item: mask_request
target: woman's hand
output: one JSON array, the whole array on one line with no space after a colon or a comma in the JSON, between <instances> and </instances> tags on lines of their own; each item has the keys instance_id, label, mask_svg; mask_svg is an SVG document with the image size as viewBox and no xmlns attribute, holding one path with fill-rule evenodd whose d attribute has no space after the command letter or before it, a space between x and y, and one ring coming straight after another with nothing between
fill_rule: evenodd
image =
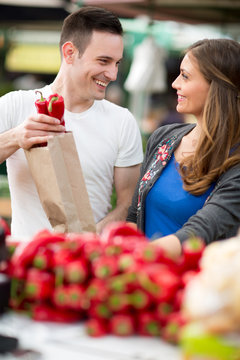
<instances>
[{"instance_id":1,"label":"woman's hand","mask_svg":"<svg viewBox=\"0 0 240 360\"><path fill-rule=\"evenodd\" d=\"M172 257L176 258L180 256L182 251L182 247L180 242L178 238L174 235L167 235L169 236L162 237L152 241L152 243L160 246Z\"/></svg>"}]
</instances>

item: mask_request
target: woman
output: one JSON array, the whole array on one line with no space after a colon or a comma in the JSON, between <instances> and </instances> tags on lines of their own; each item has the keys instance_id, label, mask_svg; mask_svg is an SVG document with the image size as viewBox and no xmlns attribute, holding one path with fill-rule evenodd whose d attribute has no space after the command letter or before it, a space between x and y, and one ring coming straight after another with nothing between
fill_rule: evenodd
<instances>
[{"instance_id":1,"label":"woman","mask_svg":"<svg viewBox=\"0 0 240 360\"><path fill-rule=\"evenodd\" d=\"M203 238L206 243L230 237L236 235L240 222L240 61L240 43L227 39L206 39L197 42L188 48L182 61L179 75L172 85L177 92L177 112L184 114L193 114L196 118L196 124L177 124L164 126L155 131L149 139L139 181L128 214L127 220L136 224L152 240L174 254L180 254L182 243L188 238L193 235Z\"/></svg>"}]
</instances>

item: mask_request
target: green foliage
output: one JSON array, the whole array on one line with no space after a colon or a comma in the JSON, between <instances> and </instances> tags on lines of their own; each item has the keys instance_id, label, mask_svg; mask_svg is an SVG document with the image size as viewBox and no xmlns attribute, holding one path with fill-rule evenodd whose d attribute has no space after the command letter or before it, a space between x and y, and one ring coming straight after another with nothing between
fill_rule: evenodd
<instances>
[{"instance_id":1,"label":"green foliage","mask_svg":"<svg viewBox=\"0 0 240 360\"><path fill-rule=\"evenodd\" d=\"M10 197L9 187L7 177L6 175L0 175L0 197Z\"/></svg>"}]
</instances>

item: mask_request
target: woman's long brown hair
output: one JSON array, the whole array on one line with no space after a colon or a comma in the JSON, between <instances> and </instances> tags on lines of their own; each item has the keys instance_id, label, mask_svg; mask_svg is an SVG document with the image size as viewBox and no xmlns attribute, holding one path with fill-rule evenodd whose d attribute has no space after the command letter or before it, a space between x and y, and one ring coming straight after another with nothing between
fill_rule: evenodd
<instances>
[{"instance_id":1,"label":"woman's long brown hair","mask_svg":"<svg viewBox=\"0 0 240 360\"><path fill-rule=\"evenodd\" d=\"M186 52L196 61L200 71L208 82L210 86L206 102L203 110L202 127L202 134L195 153L191 156L187 157L180 165L180 173L183 179L185 191L186 190L195 195L203 194L209 187L214 182L228 169L236 164L240 163L240 44L234 40L224 39L204 39L194 44L188 48Z\"/></svg>"}]
</instances>

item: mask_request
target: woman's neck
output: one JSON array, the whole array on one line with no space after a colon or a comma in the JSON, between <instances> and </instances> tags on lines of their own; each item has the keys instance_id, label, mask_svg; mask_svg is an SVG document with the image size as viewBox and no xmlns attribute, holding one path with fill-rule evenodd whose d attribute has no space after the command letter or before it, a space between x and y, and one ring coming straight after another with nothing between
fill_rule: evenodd
<instances>
[{"instance_id":1,"label":"woman's neck","mask_svg":"<svg viewBox=\"0 0 240 360\"><path fill-rule=\"evenodd\" d=\"M201 127L197 124L190 132L183 137L179 145L175 151L174 154L177 162L185 161L183 160L190 155L194 154L197 148L202 131Z\"/></svg>"}]
</instances>

